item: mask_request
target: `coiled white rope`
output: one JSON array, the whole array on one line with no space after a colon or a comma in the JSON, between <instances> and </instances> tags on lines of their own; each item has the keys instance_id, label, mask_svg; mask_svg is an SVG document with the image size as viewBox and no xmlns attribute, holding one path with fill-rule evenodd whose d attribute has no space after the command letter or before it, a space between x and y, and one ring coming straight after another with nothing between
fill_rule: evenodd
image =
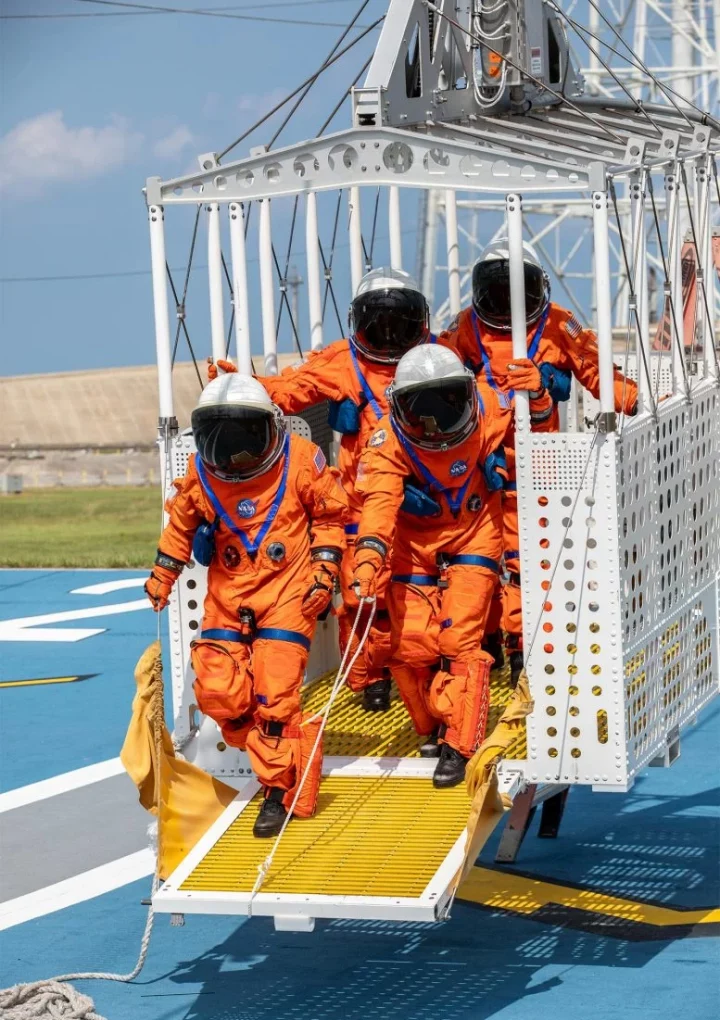
<instances>
[{"instance_id":1,"label":"coiled white rope","mask_svg":"<svg viewBox=\"0 0 720 1020\"><path fill-rule=\"evenodd\" d=\"M311 765L320 746L332 706L352 669L366 642L375 616L376 601L374 597L359 600L358 609L337 674L327 701L320 711L305 721L305 725L321 717L322 721L312 749L286 817L270 852L258 868L258 875L252 890L248 907L248 915L252 917L252 903L266 878L285 831L290 821L310 770ZM365 604L369 605L370 609L364 633L349 662L347 661Z\"/></svg>"}]
</instances>

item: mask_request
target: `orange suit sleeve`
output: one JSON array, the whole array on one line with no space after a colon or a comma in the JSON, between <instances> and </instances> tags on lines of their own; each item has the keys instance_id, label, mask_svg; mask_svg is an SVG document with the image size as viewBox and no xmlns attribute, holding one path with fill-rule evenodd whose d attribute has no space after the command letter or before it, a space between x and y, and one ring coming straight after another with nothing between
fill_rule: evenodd
<instances>
[{"instance_id":1,"label":"orange suit sleeve","mask_svg":"<svg viewBox=\"0 0 720 1020\"><path fill-rule=\"evenodd\" d=\"M159 551L186 564L192 557L193 538L198 527L206 517L206 508L201 494L199 481L195 471L192 459L187 474L173 483L177 491L166 500L165 508L169 516L169 520L161 535L158 546Z\"/></svg>"},{"instance_id":2,"label":"orange suit sleeve","mask_svg":"<svg viewBox=\"0 0 720 1020\"><path fill-rule=\"evenodd\" d=\"M387 419L383 418L360 458L356 486L356 490L364 499L359 525L357 543L363 538L377 538L389 549L392 545L399 511L404 498L404 481L411 473Z\"/></svg>"},{"instance_id":3,"label":"orange suit sleeve","mask_svg":"<svg viewBox=\"0 0 720 1020\"><path fill-rule=\"evenodd\" d=\"M593 331L582 327L571 313L563 312L554 334L557 339L560 356L557 363L560 367L569 369L578 381L597 399L599 398L599 361L597 339ZM637 383L623 375L618 366L614 366L614 380L615 410L630 415L635 413L637 405Z\"/></svg>"},{"instance_id":4,"label":"orange suit sleeve","mask_svg":"<svg viewBox=\"0 0 720 1020\"><path fill-rule=\"evenodd\" d=\"M300 499L309 519L311 536L311 545L315 547L332 547L344 552L346 542L344 528L348 515L348 505L346 495L334 470L328 467L323 452L312 443L299 437L292 437L302 450L301 463L298 474L298 490Z\"/></svg>"},{"instance_id":5,"label":"orange suit sleeve","mask_svg":"<svg viewBox=\"0 0 720 1020\"><path fill-rule=\"evenodd\" d=\"M310 354L307 361L296 367L287 369L277 376L258 377L273 402L278 405L284 414L294 414L302 411L327 399L340 400L347 396L347 387L348 363L344 355L345 348L341 341Z\"/></svg>"}]
</instances>

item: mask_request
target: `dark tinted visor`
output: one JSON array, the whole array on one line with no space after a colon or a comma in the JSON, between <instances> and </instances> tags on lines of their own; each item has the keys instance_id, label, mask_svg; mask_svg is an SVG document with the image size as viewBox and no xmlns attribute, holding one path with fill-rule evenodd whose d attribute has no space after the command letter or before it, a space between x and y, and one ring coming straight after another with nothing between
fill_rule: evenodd
<instances>
[{"instance_id":1,"label":"dark tinted visor","mask_svg":"<svg viewBox=\"0 0 720 1020\"><path fill-rule=\"evenodd\" d=\"M472 279L473 305L480 319L490 325L509 327L511 323L509 260L501 259L478 262L474 267ZM535 321L544 309L547 299L545 277L542 269L538 266L524 262L526 317L528 323Z\"/></svg>"},{"instance_id":2,"label":"dark tinted visor","mask_svg":"<svg viewBox=\"0 0 720 1020\"><path fill-rule=\"evenodd\" d=\"M274 416L269 412L249 408L209 406L195 409L190 417L198 455L209 467L228 474L245 472L259 466L274 448L275 426Z\"/></svg>"},{"instance_id":3,"label":"dark tinted visor","mask_svg":"<svg viewBox=\"0 0 720 1020\"><path fill-rule=\"evenodd\" d=\"M367 352L399 358L410 349L426 339L428 331L428 309L424 296L416 291L397 288L371 291L354 298L351 309L353 331L358 346Z\"/></svg>"},{"instance_id":4,"label":"dark tinted visor","mask_svg":"<svg viewBox=\"0 0 720 1020\"><path fill-rule=\"evenodd\" d=\"M424 438L432 434L452 435L466 424L473 405L472 396L473 381L458 380L440 381L432 385L395 395L393 399L399 416L408 432L418 438Z\"/></svg>"}]
</instances>

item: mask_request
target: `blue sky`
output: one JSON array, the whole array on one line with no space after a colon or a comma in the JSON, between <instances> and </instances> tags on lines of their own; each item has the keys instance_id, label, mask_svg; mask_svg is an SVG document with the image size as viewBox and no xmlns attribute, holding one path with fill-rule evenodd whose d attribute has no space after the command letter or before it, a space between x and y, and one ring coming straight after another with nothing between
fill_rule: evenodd
<instances>
[{"instance_id":1,"label":"blue sky","mask_svg":"<svg viewBox=\"0 0 720 1020\"><path fill-rule=\"evenodd\" d=\"M2 0L0 28L3 97L0 127L2 241L0 271L2 286L0 375L148 363L155 360L146 215L141 189L148 175L174 176L195 168L197 153L221 149L319 66L341 31L338 27L311 27L171 14L15 20L11 15L112 13L114 8L68 0ZM314 88L278 144L314 135L371 52L376 31L330 70ZM246 1L233 5L233 12L346 24L361 0L280 5L274 0L262 5ZM199 354L209 353L206 273L200 268L188 294L188 325ZM168 224L168 253L171 266L180 268L187 258L192 212L172 209ZM343 268L347 250L338 249L339 299L343 316L347 302ZM367 25L386 10L384 0L371 0L359 23ZM284 252L289 209L277 214L279 253ZM235 152L246 155L250 145L268 141L269 132L259 131ZM414 230L415 196L403 211L409 232ZM299 226L296 264L303 273L303 227ZM406 256L410 269L414 264L414 236L408 235ZM181 0L171 6L213 6L206 0ZM205 234L200 235L197 264L205 266ZM341 111L333 125L337 130L347 125L349 113ZM17 277L83 277L19 282ZM331 230L329 204L322 221ZM280 347L291 342L285 327Z\"/></svg>"}]
</instances>

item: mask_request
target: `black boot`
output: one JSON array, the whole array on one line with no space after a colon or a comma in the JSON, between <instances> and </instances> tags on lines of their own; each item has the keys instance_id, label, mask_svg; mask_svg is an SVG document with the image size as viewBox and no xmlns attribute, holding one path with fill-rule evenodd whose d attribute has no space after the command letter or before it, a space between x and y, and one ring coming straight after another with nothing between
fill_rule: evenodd
<instances>
[{"instance_id":1,"label":"black boot","mask_svg":"<svg viewBox=\"0 0 720 1020\"><path fill-rule=\"evenodd\" d=\"M447 744L442 744L439 761L433 775L433 785L438 789L454 787L464 781L466 765L468 760L456 750Z\"/></svg>"},{"instance_id":2,"label":"black boot","mask_svg":"<svg viewBox=\"0 0 720 1020\"><path fill-rule=\"evenodd\" d=\"M419 751L420 757L428 759L437 758L440 754L440 746L438 742L439 736L439 726L425 739L424 743L420 746Z\"/></svg>"},{"instance_id":3,"label":"black boot","mask_svg":"<svg viewBox=\"0 0 720 1020\"><path fill-rule=\"evenodd\" d=\"M391 682L390 678L383 678L368 685L363 691L363 707L366 712L387 712L390 708Z\"/></svg>"},{"instance_id":4,"label":"black boot","mask_svg":"<svg viewBox=\"0 0 720 1020\"><path fill-rule=\"evenodd\" d=\"M266 838L278 836L288 813L282 803L285 794L285 790L270 787L268 791L253 828L253 835L257 838Z\"/></svg>"},{"instance_id":5,"label":"black boot","mask_svg":"<svg viewBox=\"0 0 720 1020\"><path fill-rule=\"evenodd\" d=\"M491 669L502 669L505 662L503 647L502 631L498 630L491 634L486 635L481 644L482 650L493 656L494 661Z\"/></svg>"},{"instance_id":6,"label":"black boot","mask_svg":"<svg viewBox=\"0 0 720 1020\"><path fill-rule=\"evenodd\" d=\"M524 667L524 659L523 652L519 650L513 650L509 654L511 673L511 686L515 688L520 678L521 673Z\"/></svg>"}]
</instances>

